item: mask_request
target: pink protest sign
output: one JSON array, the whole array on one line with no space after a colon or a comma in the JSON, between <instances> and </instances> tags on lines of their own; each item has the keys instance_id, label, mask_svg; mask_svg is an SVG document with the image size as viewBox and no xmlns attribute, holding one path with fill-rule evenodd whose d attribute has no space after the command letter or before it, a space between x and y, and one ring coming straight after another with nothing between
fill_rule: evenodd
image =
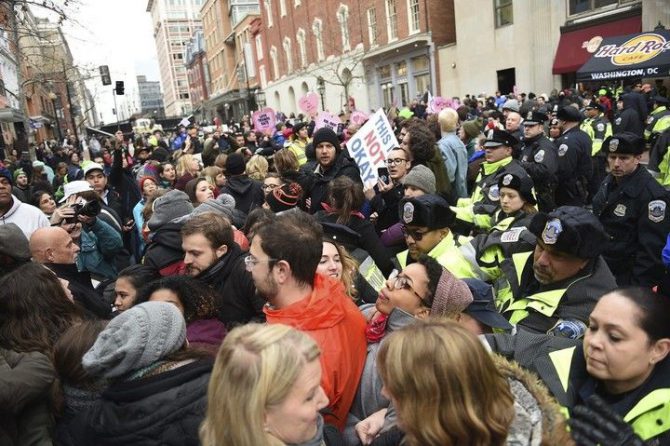
<instances>
[{"instance_id":1,"label":"pink protest sign","mask_svg":"<svg viewBox=\"0 0 670 446\"><path fill-rule=\"evenodd\" d=\"M350 121L355 124L358 125L362 125L367 121L369 117L366 113L359 111L355 111L351 114L350 119Z\"/></svg>"},{"instance_id":2,"label":"pink protest sign","mask_svg":"<svg viewBox=\"0 0 670 446\"><path fill-rule=\"evenodd\" d=\"M253 113L252 118L255 130L259 131L264 132L268 130L274 130L276 123L276 118L274 110L269 107L267 107Z\"/></svg>"},{"instance_id":3,"label":"pink protest sign","mask_svg":"<svg viewBox=\"0 0 670 446\"><path fill-rule=\"evenodd\" d=\"M318 111L319 101L319 97L316 93L312 92L304 96L300 99L298 104L300 109L304 112L311 116L317 115Z\"/></svg>"},{"instance_id":4,"label":"pink protest sign","mask_svg":"<svg viewBox=\"0 0 670 446\"><path fill-rule=\"evenodd\" d=\"M320 112L316 119L315 126L315 130L325 127L332 129L333 131L337 131L337 128L340 123L340 119L336 116L329 112Z\"/></svg>"}]
</instances>

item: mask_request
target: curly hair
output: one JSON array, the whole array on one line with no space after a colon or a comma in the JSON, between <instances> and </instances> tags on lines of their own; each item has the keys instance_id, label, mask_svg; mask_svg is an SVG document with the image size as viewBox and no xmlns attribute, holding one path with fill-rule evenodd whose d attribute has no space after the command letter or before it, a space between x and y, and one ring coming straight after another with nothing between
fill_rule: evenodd
<instances>
[{"instance_id":1,"label":"curly hair","mask_svg":"<svg viewBox=\"0 0 670 446\"><path fill-rule=\"evenodd\" d=\"M218 315L216 302L217 296L214 290L189 276L168 276L150 283L141 289L136 300L135 305L149 301L154 292L160 290L168 290L173 292L178 298L184 309L184 318L187 324L196 320L215 318Z\"/></svg>"},{"instance_id":2,"label":"curly hair","mask_svg":"<svg viewBox=\"0 0 670 446\"><path fill-rule=\"evenodd\" d=\"M432 159L435 155L436 138L424 122L418 123L419 122L411 124L407 128L407 132L409 135L409 149L413 158L413 165L420 164L424 165Z\"/></svg>"}]
</instances>

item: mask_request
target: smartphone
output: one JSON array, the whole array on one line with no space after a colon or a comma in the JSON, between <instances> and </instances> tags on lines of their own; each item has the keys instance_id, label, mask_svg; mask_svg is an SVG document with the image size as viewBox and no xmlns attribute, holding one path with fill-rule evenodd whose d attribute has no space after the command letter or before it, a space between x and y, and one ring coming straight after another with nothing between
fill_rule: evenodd
<instances>
[{"instance_id":1,"label":"smartphone","mask_svg":"<svg viewBox=\"0 0 670 446\"><path fill-rule=\"evenodd\" d=\"M387 167L381 167L377 169L378 174L378 178L383 182L385 183L389 183L389 172Z\"/></svg>"}]
</instances>

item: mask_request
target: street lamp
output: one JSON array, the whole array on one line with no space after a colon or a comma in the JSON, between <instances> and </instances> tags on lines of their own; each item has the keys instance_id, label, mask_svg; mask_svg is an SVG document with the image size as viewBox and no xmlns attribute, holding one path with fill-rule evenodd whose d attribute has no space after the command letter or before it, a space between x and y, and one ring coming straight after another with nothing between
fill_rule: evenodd
<instances>
[{"instance_id":1,"label":"street lamp","mask_svg":"<svg viewBox=\"0 0 670 446\"><path fill-rule=\"evenodd\" d=\"M325 111L324 97L325 91L325 81L322 76L318 76L317 79L317 90L321 98L322 111Z\"/></svg>"},{"instance_id":2,"label":"street lamp","mask_svg":"<svg viewBox=\"0 0 670 446\"><path fill-rule=\"evenodd\" d=\"M58 114L56 108L56 100L58 96L53 92L48 92L48 96L52 103L52 105L54 116L56 123L56 137L57 135L59 141L63 140L62 139L60 128L60 123L58 118Z\"/></svg>"},{"instance_id":3,"label":"street lamp","mask_svg":"<svg viewBox=\"0 0 670 446\"><path fill-rule=\"evenodd\" d=\"M265 107L266 103L266 96L264 91L260 89L257 89L254 94L255 94L256 102L258 105L259 109Z\"/></svg>"}]
</instances>

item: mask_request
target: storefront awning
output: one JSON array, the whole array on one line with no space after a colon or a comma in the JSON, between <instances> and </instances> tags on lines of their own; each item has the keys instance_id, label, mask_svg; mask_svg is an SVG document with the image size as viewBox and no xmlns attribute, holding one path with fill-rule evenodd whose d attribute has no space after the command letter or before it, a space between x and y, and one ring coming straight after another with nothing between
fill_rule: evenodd
<instances>
[{"instance_id":1,"label":"storefront awning","mask_svg":"<svg viewBox=\"0 0 670 446\"><path fill-rule=\"evenodd\" d=\"M577 72L577 81L597 81L613 79L640 78L651 78L670 77L670 31L665 30L651 32L623 35L604 39L592 57Z\"/></svg>"},{"instance_id":2,"label":"storefront awning","mask_svg":"<svg viewBox=\"0 0 670 446\"><path fill-rule=\"evenodd\" d=\"M12 108L6 107L8 108L0 108L0 122L22 122L25 120L25 116L18 110Z\"/></svg>"},{"instance_id":3,"label":"storefront awning","mask_svg":"<svg viewBox=\"0 0 670 446\"><path fill-rule=\"evenodd\" d=\"M574 73L585 63L586 63L598 47L603 38L626 34L639 33L641 30L641 16L635 16L615 21L592 26L572 31L562 32L556 53L552 70L552 74Z\"/></svg>"}]
</instances>

